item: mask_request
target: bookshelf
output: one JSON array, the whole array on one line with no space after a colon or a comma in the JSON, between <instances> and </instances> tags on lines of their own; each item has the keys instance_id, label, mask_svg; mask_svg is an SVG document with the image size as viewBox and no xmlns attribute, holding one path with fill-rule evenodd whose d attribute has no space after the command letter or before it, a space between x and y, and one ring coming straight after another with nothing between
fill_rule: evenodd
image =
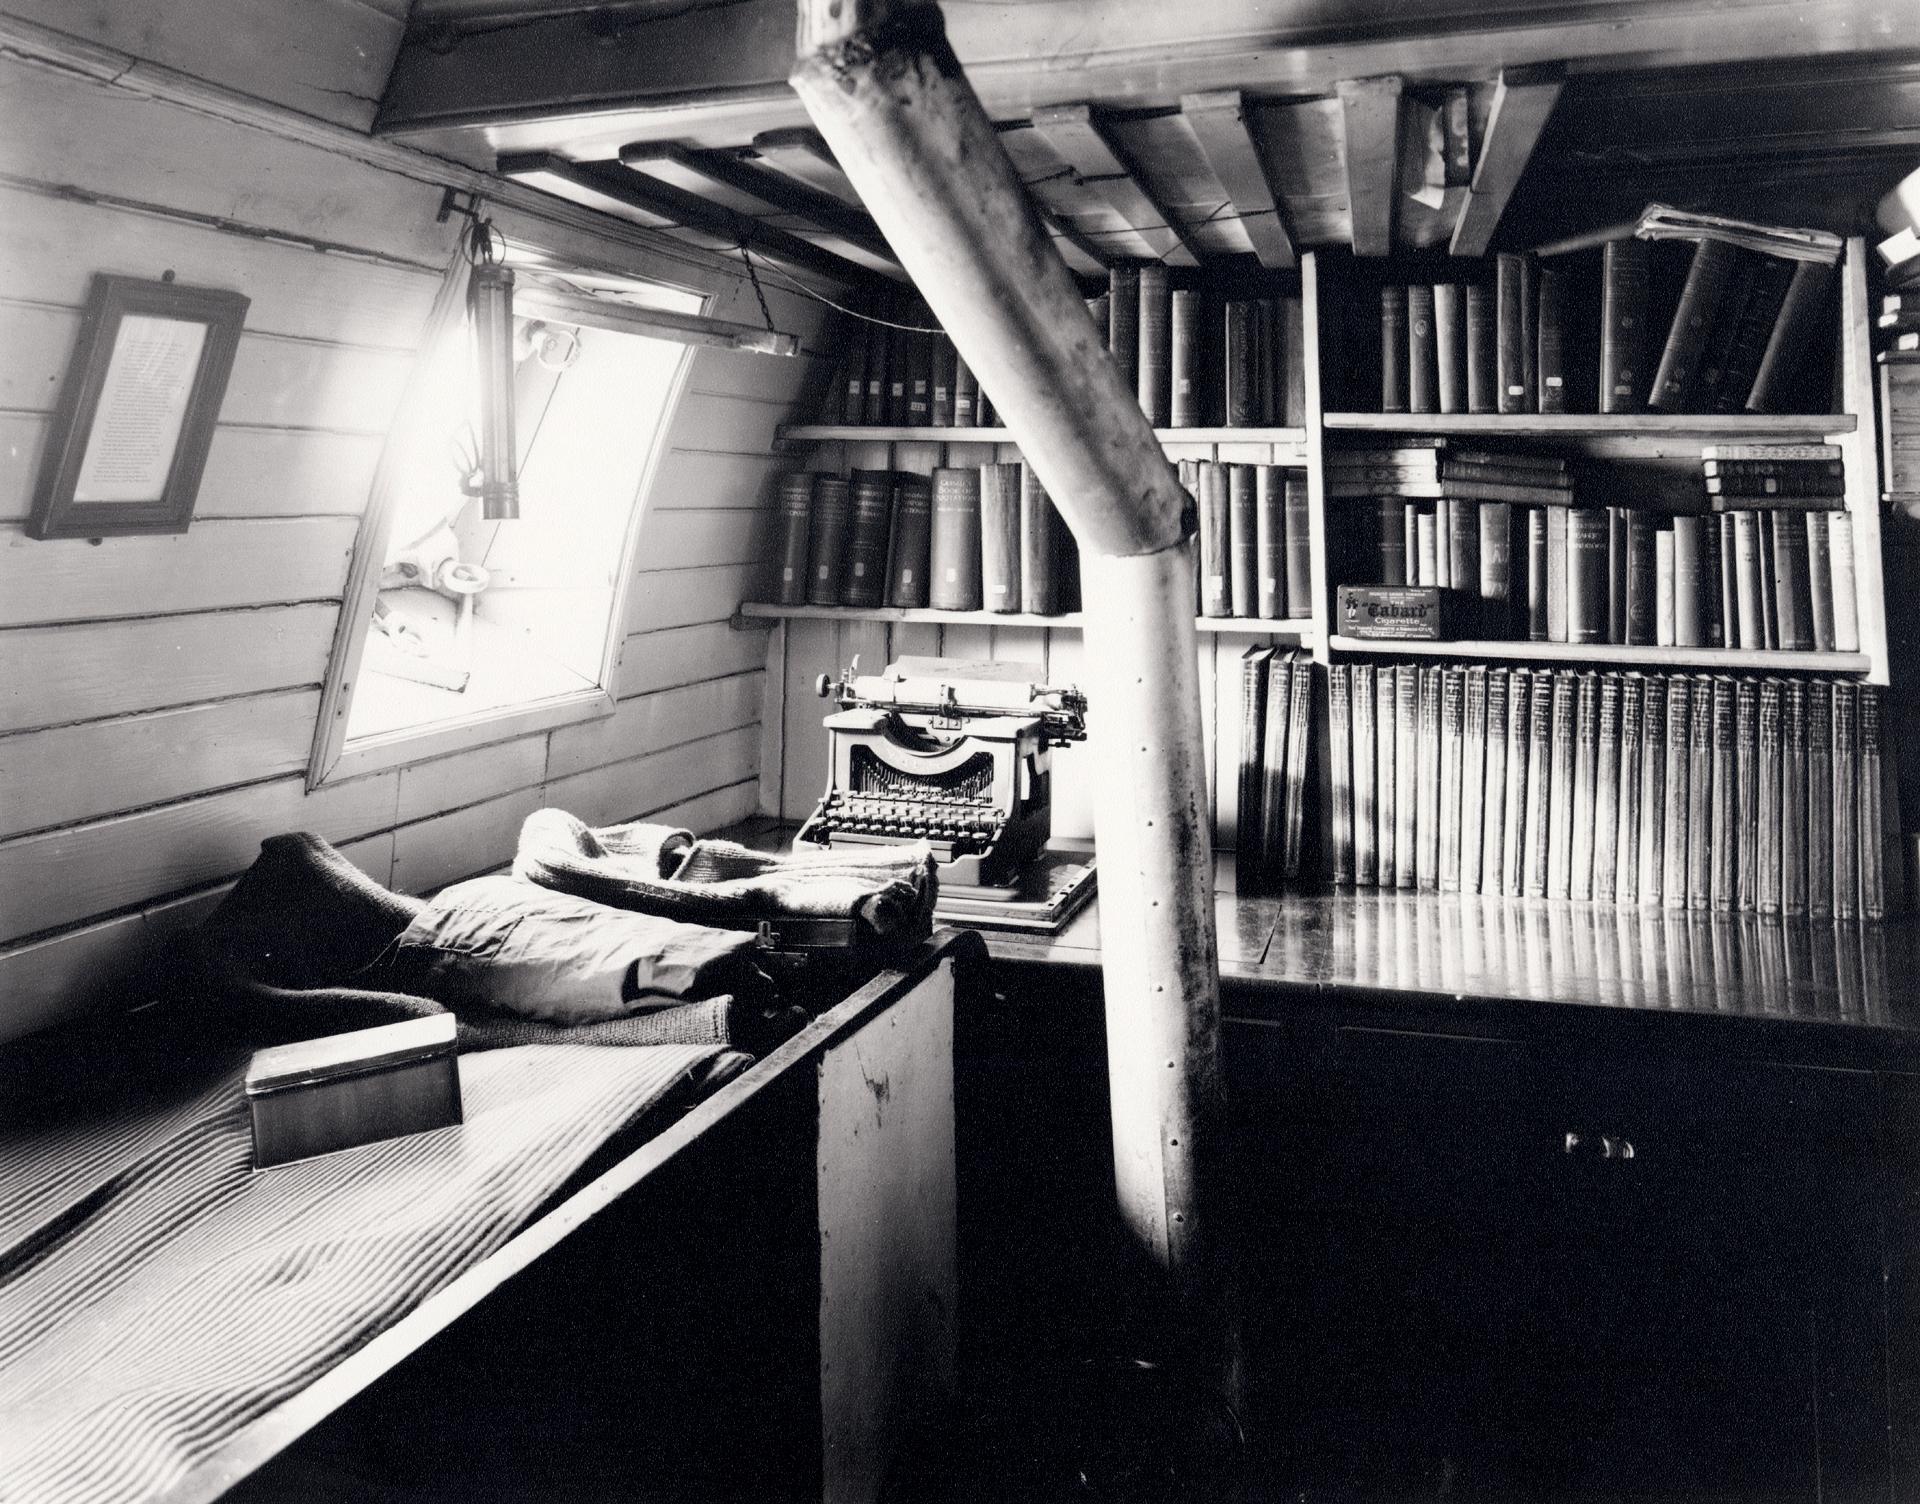
<instances>
[{"instance_id":1,"label":"bookshelf","mask_svg":"<svg viewBox=\"0 0 1920 1504\"><path fill-rule=\"evenodd\" d=\"M1871 663L1865 654L1801 651L1476 640L1422 641L1365 639L1336 633L1328 643L1333 653L1357 656L1431 657L1667 669L1864 674Z\"/></svg>"},{"instance_id":2,"label":"bookshelf","mask_svg":"<svg viewBox=\"0 0 1920 1504\"><path fill-rule=\"evenodd\" d=\"M934 608L867 608L757 603L743 603L738 614L742 621L849 621L946 627L1078 631L1083 625L1079 612L1047 615L978 611L951 611ZM1196 617L1196 630L1206 634L1284 637L1297 644L1312 640L1317 629L1310 619L1215 618Z\"/></svg>"},{"instance_id":3,"label":"bookshelf","mask_svg":"<svg viewBox=\"0 0 1920 1504\"><path fill-rule=\"evenodd\" d=\"M1671 436L1701 440L1809 442L1855 432L1859 422L1854 414L1540 414L1422 414L1331 411L1323 416L1324 429L1373 433L1413 433L1537 440L1600 437L1629 438Z\"/></svg>"}]
</instances>

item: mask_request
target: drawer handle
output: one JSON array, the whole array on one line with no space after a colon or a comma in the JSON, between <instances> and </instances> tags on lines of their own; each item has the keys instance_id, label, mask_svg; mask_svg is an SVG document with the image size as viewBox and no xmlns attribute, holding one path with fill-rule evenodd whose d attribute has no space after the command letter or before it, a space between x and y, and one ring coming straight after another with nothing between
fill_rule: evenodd
<instances>
[{"instance_id":1,"label":"drawer handle","mask_svg":"<svg viewBox=\"0 0 1920 1504\"><path fill-rule=\"evenodd\" d=\"M1629 1161L1636 1157L1635 1147L1629 1139L1614 1135L1599 1135L1569 1131L1563 1137L1563 1154L1578 1159L1596 1161Z\"/></svg>"}]
</instances>

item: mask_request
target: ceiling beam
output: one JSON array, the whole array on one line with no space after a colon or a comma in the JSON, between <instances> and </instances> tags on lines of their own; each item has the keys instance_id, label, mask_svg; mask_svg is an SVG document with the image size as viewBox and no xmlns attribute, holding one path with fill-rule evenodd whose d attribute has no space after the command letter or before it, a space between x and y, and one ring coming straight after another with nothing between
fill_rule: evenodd
<instances>
[{"instance_id":1,"label":"ceiling beam","mask_svg":"<svg viewBox=\"0 0 1920 1504\"><path fill-rule=\"evenodd\" d=\"M1218 178L1262 266L1285 270L1297 264L1296 251L1252 131L1248 103L1239 91L1226 90L1182 96L1181 111L1214 174Z\"/></svg>"},{"instance_id":2,"label":"ceiling beam","mask_svg":"<svg viewBox=\"0 0 1920 1504\"><path fill-rule=\"evenodd\" d=\"M1090 107L1082 103L1047 106L1033 111L1032 125L1075 174L1078 179L1107 203L1131 229L1153 257L1172 265L1191 266L1199 264L1179 223L1136 178L1101 131Z\"/></svg>"},{"instance_id":3,"label":"ceiling beam","mask_svg":"<svg viewBox=\"0 0 1920 1504\"><path fill-rule=\"evenodd\" d=\"M859 194L841 170L831 152L812 130L804 128L788 128L762 132L752 139L752 149L770 168L852 208L864 210Z\"/></svg>"},{"instance_id":4,"label":"ceiling beam","mask_svg":"<svg viewBox=\"0 0 1920 1504\"><path fill-rule=\"evenodd\" d=\"M1558 70L1504 70L1495 91L1469 193L1450 243L1450 253L1458 258L1484 255L1565 84Z\"/></svg>"},{"instance_id":5,"label":"ceiling beam","mask_svg":"<svg viewBox=\"0 0 1920 1504\"><path fill-rule=\"evenodd\" d=\"M618 158L624 166L699 198L806 240L859 265L899 281L906 278L882 236L865 215L824 195L743 162L729 153L692 150L677 143L639 142L622 147Z\"/></svg>"},{"instance_id":6,"label":"ceiling beam","mask_svg":"<svg viewBox=\"0 0 1920 1504\"><path fill-rule=\"evenodd\" d=\"M668 184L646 179L626 168L608 164L571 162L550 153L508 155L497 160L497 173L638 224L667 229L709 249L738 253L742 246L791 271L826 277L852 287L866 281L865 270L815 245L729 209L705 201Z\"/></svg>"},{"instance_id":7,"label":"ceiling beam","mask_svg":"<svg viewBox=\"0 0 1920 1504\"><path fill-rule=\"evenodd\" d=\"M1404 87L1401 76L1389 75L1373 78L1340 80L1337 85L1344 126L1344 155L1351 221L1351 247L1357 256L1380 257L1392 253L1400 138L1400 118Z\"/></svg>"}]
</instances>

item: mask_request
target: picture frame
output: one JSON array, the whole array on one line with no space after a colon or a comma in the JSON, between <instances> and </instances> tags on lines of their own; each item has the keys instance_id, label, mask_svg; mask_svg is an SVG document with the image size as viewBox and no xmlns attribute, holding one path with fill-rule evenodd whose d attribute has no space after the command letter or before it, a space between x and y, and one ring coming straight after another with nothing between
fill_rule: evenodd
<instances>
[{"instance_id":1,"label":"picture frame","mask_svg":"<svg viewBox=\"0 0 1920 1504\"><path fill-rule=\"evenodd\" d=\"M186 532L250 300L237 292L108 274L94 274L42 461L26 534L37 539L81 538Z\"/></svg>"}]
</instances>

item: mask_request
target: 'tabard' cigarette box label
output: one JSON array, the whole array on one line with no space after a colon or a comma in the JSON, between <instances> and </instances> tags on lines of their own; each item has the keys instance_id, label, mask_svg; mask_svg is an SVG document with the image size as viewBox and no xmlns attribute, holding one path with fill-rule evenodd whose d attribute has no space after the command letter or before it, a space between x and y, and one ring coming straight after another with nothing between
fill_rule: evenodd
<instances>
[{"instance_id":1,"label":"'tabard' cigarette box label","mask_svg":"<svg viewBox=\"0 0 1920 1504\"><path fill-rule=\"evenodd\" d=\"M1352 637L1388 640L1443 640L1451 613L1447 601L1448 592L1435 587L1340 586L1338 590L1339 632Z\"/></svg>"}]
</instances>

